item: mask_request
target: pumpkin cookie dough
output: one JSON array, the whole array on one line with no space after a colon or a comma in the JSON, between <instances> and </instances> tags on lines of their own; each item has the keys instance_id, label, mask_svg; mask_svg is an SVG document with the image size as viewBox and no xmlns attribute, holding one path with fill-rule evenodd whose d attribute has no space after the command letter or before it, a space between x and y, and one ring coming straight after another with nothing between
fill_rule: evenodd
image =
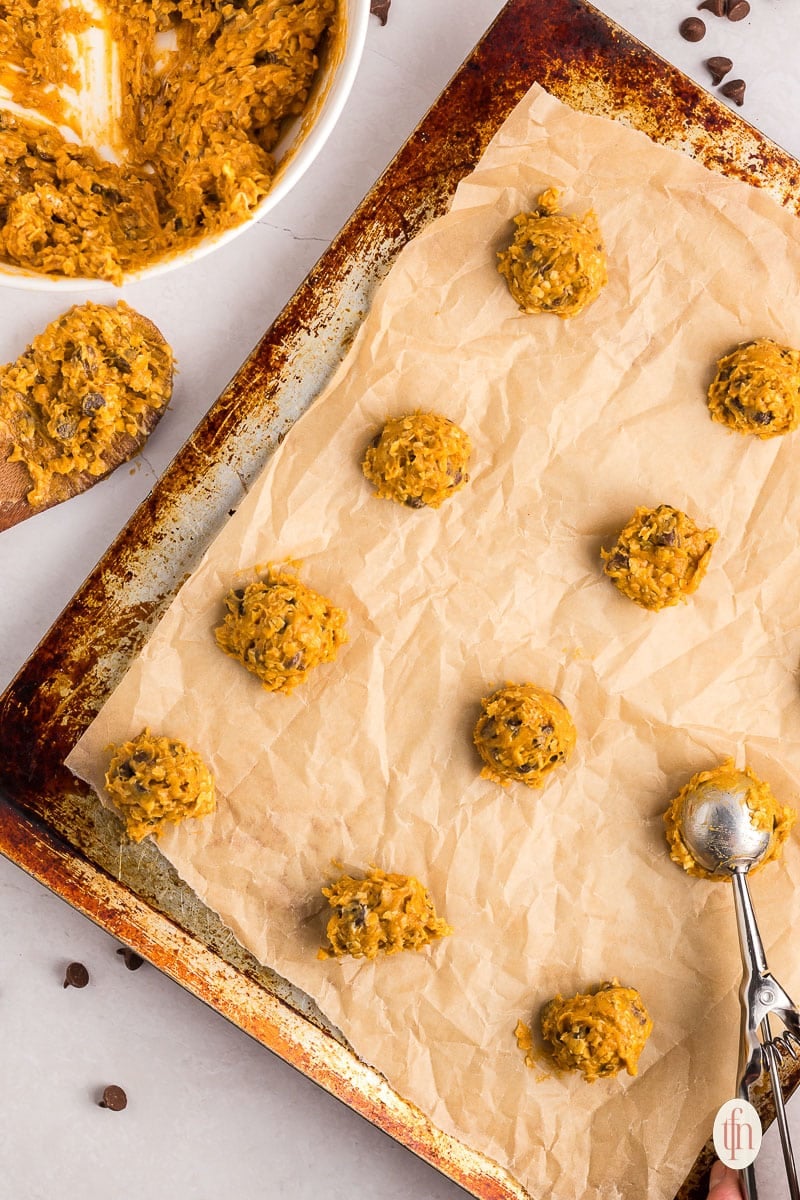
<instances>
[{"instance_id":1,"label":"pumpkin cookie dough","mask_svg":"<svg viewBox=\"0 0 800 1200\"><path fill-rule=\"evenodd\" d=\"M740 345L717 363L717 372L708 392L708 405L712 419L738 432L752 434L764 440L795 430L800 422L800 352L780 345L768 338L760 338Z\"/></svg>"},{"instance_id":2,"label":"pumpkin cookie dough","mask_svg":"<svg viewBox=\"0 0 800 1200\"><path fill-rule=\"evenodd\" d=\"M740 787L743 775L750 783L746 802L751 814L753 828L771 831L772 837L764 859L751 869L750 873L760 870L766 864L779 858L783 845L797 817L796 811L790 806L781 804L774 795L769 785L746 766L740 771L735 767L733 759L729 758L710 770L696 773L675 797L663 817L670 856L674 862L691 875L715 881L730 879L728 874L715 874L707 870L696 861L683 840L681 828L681 816L686 794L702 785L711 785L722 790Z\"/></svg>"},{"instance_id":3,"label":"pumpkin cookie dough","mask_svg":"<svg viewBox=\"0 0 800 1200\"><path fill-rule=\"evenodd\" d=\"M214 811L216 804L214 779L200 756L178 739L153 735L146 729L135 738L113 749L113 755L105 779L106 791L124 819L128 835L137 843L151 833L157 837L166 825L179 822L189 817L202 817Z\"/></svg>"},{"instance_id":4,"label":"pumpkin cookie dough","mask_svg":"<svg viewBox=\"0 0 800 1200\"><path fill-rule=\"evenodd\" d=\"M519 781L533 788L541 788L547 774L567 758L575 746L576 732L569 712L557 697L533 684L508 684L481 701L482 712L474 728L473 741L484 764L481 775L505 786L512 781Z\"/></svg>"},{"instance_id":5,"label":"pumpkin cookie dough","mask_svg":"<svg viewBox=\"0 0 800 1200\"><path fill-rule=\"evenodd\" d=\"M632 518L624 527L611 551L601 550L605 573L622 593L642 607L654 611L685 601L698 587L706 571L712 548L719 535L715 528L702 530L685 513L668 505L660 505L654 509L637 507Z\"/></svg>"},{"instance_id":6,"label":"pumpkin cookie dough","mask_svg":"<svg viewBox=\"0 0 800 1200\"><path fill-rule=\"evenodd\" d=\"M559 1070L580 1072L589 1084L602 1077L616 1076L623 1067L632 1077L637 1074L639 1058L654 1027L641 996L636 989L620 985L616 978L602 984L596 992L576 995L567 999L558 994L544 1006L541 1017L541 1032L549 1057ZM526 1054L526 1064L533 1065L531 1030L520 1021L516 1031L518 1044Z\"/></svg>"},{"instance_id":7,"label":"pumpkin cookie dough","mask_svg":"<svg viewBox=\"0 0 800 1200\"><path fill-rule=\"evenodd\" d=\"M436 914L432 899L424 886L414 876L387 873L373 867L361 880L345 874L332 885L322 890L333 912L328 922L326 932L331 947L318 950L318 959L347 956L372 959L380 955L389 955L405 950L421 950L432 941L451 934L452 928Z\"/></svg>"},{"instance_id":8,"label":"pumpkin cookie dough","mask_svg":"<svg viewBox=\"0 0 800 1200\"><path fill-rule=\"evenodd\" d=\"M152 429L171 397L174 366L172 352L155 326L121 301L114 308L91 303L76 306L47 326L16 361L0 368L0 436L6 435L13 448L8 460L25 464L33 485L26 499L35 508L73 494L68 485L84 472L99 479L136 448L132 445L120 454L120 439L140 440Z\"/></svg>"},{"instance_id":9,"label":"pumpkin cookie dough","mask_svg":"<svg viewBox=\"0 0 800 1200\"><path fill-rule=\"evenodd\" d=\"M69 51L70 39L94 23L92 14L58 0L5 0L0 21L0 60L9 67L2 77L16 103L41 113L52 126L0 111L0 260L37 271L62 275L97 277L120 283L124 275L245 221L271 188L277 166L272 154L287 118L304 112L325 46L339 20L339 0L299 0L279 5L272 0L104 0L103 9L118 54L120 112L106 139L119 161L108 161L96 146L67 141L57 126L68 126L81 139L80 123L57 89L80 85Z\"/></svg>"},{"instance_id":10,"label":"pumpkin cookie dough","mask_svg":"<svg viewBox=\"0 0 800 1200\"><path fill-rule=\"evenodd\" d=\"M230 592L225 601L228 611L222 624L215 631L217 645L259 678L266 691L290 693L314 667L334 661L340 645L347 641L345 613L284 569L270 568L267 578Z\"/></svg>"},{"instance_id":11,"label":"pumpkin cookie dough","mask_svg":"<svg viewBox=\"0 0 800 1200\"><path fill-rule=\"evenodd\" d=\"M363 474L375 487L376 495L415 508L427 507L436 508L468 482L467 467L472 448L470 439L464 430L447 418L437 414L421 412L389 420L367 449L362 465Z\"/></svg>"},{"instance_id":12,"label":"pumpkin cookie dough","mask_svg":"<svg viewBox=\"0 0 800 1200\"><path fill-rule=\"evenodd\" d=\"M563 318L575 316L596 299L607 282L605 251L595 213L591 210L581 217L558 213L559 193L557 189L549 189L540 196L536 211L529 213L521 213L514 218L516 233L508 248L498 253L498 269L505 278L512 296L521 310L529 314L553 313Z\"/></svg>"}]
</instances>

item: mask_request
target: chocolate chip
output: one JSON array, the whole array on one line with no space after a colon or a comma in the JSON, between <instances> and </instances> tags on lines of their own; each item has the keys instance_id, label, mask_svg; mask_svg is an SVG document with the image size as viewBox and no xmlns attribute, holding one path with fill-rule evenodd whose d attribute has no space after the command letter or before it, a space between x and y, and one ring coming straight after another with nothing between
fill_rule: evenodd
<instances>
[{"instance_id":1,"label":"chocolate chip","mask_svg":"<svg viewBox=\"0 0 800 1200\"><path fill-rule=\"evenodd\" d=\"M370 5L370 10L371 14L375 15L379 18L381 25L385 25L387 21L389 11L391 4L391 0L371 0Z\"/></svg>"},{"instance_id":2,"label":"chocolate chip","mask_svg":"<svg viewBox=\"0 0 800 1200\"><path fill-rule=\"evenodd\" d=\"M517 771L518 774L526 774L532 772L535 768L535 764L529 763L523 763L518 766Z\"/></svg>"},{"instance_id":3,"label":"chocolate chip","mask_svg":"<svg viewBox=\"0 0 800 1200\"><path fill-rule=\"evenodd\" d=\"M98 1103L99 1107L108 1109L112 1111L121 1111L125 1109L127 1105L127 1097L125 1091L117 1085L109 1085L104 1088L102 1098Z\"/></svg>"},{"instance_id":4,"label":"chocolate chip","mask_svg":"<svg viewBox=\"0 0 800 1200\"><path fill-rule=\"evenodd\" d=\"M706 60L706 65L711 75L713 85L719 84L726 74L728 74L732 68L732 61L728 58L720 56L716 56Z\"/></svg>"},{"instance_id":5,"label":"chocolate chip","mask_svg":"<svg viewBox=\"0 0 800 1200\"><path fill-rule=\"evenodd\" d=\"M105 406L106 401L103 395L97 392L93 392L86 395L82 403L82 409L86 414L90 414Z\"/></svg>"},{"instance_id":6,"label":"chocolate chip","mask_svg":"<svg viewBox=\"0 0 800 1200\"><path fill-rule=\"evenodd\" d=\"M72 962L67 966L63 985L64 989L71 986L77 988L83 988L87 986L89 982L89 973L85 965L79 962Z\"/></svg>"},{"instance_id":7,"label":"chocolate chip","mask_svg":"<svg viewBox=\"0 0 800 1200\"><path fill-rule=\"evenodd\" d=\"M705 23L699 18L695 17L691 17L684 20L679 27L679 34L686 40L690 42L698 42L705 36L706 30Z\"/></svg>"},{"instance_id":8,"label":"chocolate chip","mask_svg":"<svg viewBox=\"0 0 800 1200\"><path fill-rule=\"evenodd\" d=\"M296 652L286 663L286 669L302 669L304 661L303 656L301 652Z\"/></svg>"},{"instance_id":9,"label":"chocolate chip","mask_svg":"<svg viewBox=\"0 0 800 1200\"><path fill-rule=\"evenodd\" d=\"M744 98L746 87L745 81L740 79L734 79L723 85L720 89L721 93L727 98L731 100L738 106L742 106Z\"/></svg>"},{"instance_id":10,"label":"chocolate chip","mask_svg":"<svg viewBox=\"0 0 800 1200\"><path fill-rule=\"evenodd\" d=\"M67 440L73 437L77 431L77 425L75 422L67 420L68 421L62 421L56 428L56 432L58 437L63 440Z\"/></svg>"},{"instance_id":11,"label":"chocolate chip","mask_svg":"<svg viewBox=\"0 0 800 1200\"><path fill-rule=\"evenodd\" d=\"M747 0L729 0L726 14L729 21L738 21L742 20L748 16L750 12L750 5Z\"/></svg>"},{"instance_id":12,"label":"chocolate chip","mask_svg":"<svg viewBox=\"0 0 800 1200\"><path fill-rule=\"evenodd\" d=\"M405 502L406 506L418 509L424 506L424 500L420 497L408 497Z\"/></svg>"},{"instance_id":13,"label":"chocolate chip","mask_svg":"<svg viewBox=\"0 0 800 1200\"><path fill-rule=\"evenodd\" d=\"M122 947L115 952L123 957L125 966L129 971L134 971L140 968L144 961L142 957L128 947Z\"/></svg>"},{"instance_id":14,"label":"chocolate chip","mask_svg":"<svg viewBox=\"0 0 800 1200\"><path fill-rule=\"evenodd\" d=\"M752 419L755 424L762 425L767 425L772 423L774 419L774 414L767 411L755 411L752 415Z\"/></svg>"},{"instance_id":15,"label":"chocolate chip","mask_svg":"<svg viewBox=\"0 0 800 1200\"><path fill-rule=\"evenodd\" d=\"M698 10L707 10L713 15L717 17L721 17L725 15L727 10L727 0L704 0L698 6Z\"/></svg>"},{"instance_id":16,"label":"chocolate chip","mask_svg":"<svg viewBox=\"0 0 800 1200\"><path fill-rule=\"evenodd\" d=\"M630 567L630 560L628 555L622 552L615 552L608 560L606 564L607 571L626 570Z\"/></svg>"},{"instance_id":17,"label":"chocolate chip","mask_svg":"<svg viewBox=\"0 0 800 1200\"><path fill-rule=\"evenodd\" d=\"M134 777L135 771L131 763L127 761L123 761L117 768L116 773L118 778L124 781L128 781Z\"/></svg>"},{"instance_id":18,"label":"chocolate chip","mask_svg":"<svg viewBox=\"0 0 800 1200\"><path fill-rule=\"evenodd\" d=\"M674 547L677 543L677 535L675 529L669 529L654 536L653 541L654 545L661 547Z\"/></svg>"}]
</instances>

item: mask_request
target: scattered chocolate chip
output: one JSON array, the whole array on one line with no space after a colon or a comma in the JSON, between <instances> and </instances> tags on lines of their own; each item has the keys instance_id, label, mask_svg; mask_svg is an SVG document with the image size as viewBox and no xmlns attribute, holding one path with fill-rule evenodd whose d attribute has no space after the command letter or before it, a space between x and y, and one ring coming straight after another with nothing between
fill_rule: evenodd
<instances>
[{"instance_id":1,"label":"scattered chocolate chip","mask_svg":"<svg viewBox=\"0 0 800 1200\"><path fill-rule=\"evenodd\" d=\"M686 40L692 42L698 42L705 36L706 30L705 23L699 18L695 17L691 17L684 20L679 27L679 34Z\"/></svg>"},{"instance_id":2,"label":"scattered chocolate chip","mask_svg":"<svg viewBox=\"0 0 800 1200\"><path fill-rule=\"evenodd\" d=\"M112 1111L121 1111L125 1109L127 1105L127 1097L125 1091L117 1085L109 1085L104 1088L102 1099L98 1102L98 1106L102 1108L106 1108Z\"/></svg>"},{"instance_id":3,"label":"scattered chocolate chip","mask_svg":"<svg viewBox=\"0 0 800 1200\"><path fill-rule=\"evenodd\" d=\"M750 5L747 0L729 0L726 14L729 21L738 21L742 20L748 16L750 12Z\"/></svg>"},{"instance_id":4,"label":"scattered chocolate chip","mask_svg":"<svg viewBox=\"0 0 800 1200\"><path fill-rule=\"evenodd\" d=\"M517 768L517 774L527 774L531 772L535 769L535 765L531 763L521 763Z\"/></svg>"},{"instance_id":5,"label":"scattered chocolate chip","mask_svg":"<svg viewBox=\"0 0 800 1200\"><path fill-rule=\"evenodd\" d=\"M89 973L85 965L79 962L74 962L67 965L63 987L65 988L69 987L82 988L88 985L89 981Z\"/></svg>"},{"instance_id":6,"label":"scattered chocolate chip","mask_svg":"<svg viewBox=\"0 0 800 1200\"><path fill-rule=\"evenodd\" d=\"M371 0L370 5L370 12L378 17L382 25L386 24L391 3L391 0Z\"/></svg>"},{"instance_id":7,"label":"scattered chocolate chip","mask_svg":"<svg viewBox=\"0 0 800 1200\"><path fill-rule=\"evenodd\" d=\"M721 56L710 57L706 62L706 66L711 74L713 84L718 85L724 77L732 68L733 63L729 58Z\"/></svg>"},{"instance_id":8,"label":"scattered chocolate chip","mask_svg":"<svg viewBox=\"0 0 800 1200\"><path fill-rule=\"evenodd\" d=\"M767 425L772 423L774 419L774 414L768 411L757 411L752 414L753 422L759 425Z\"/></svg>"},{"instance_id":9,"label":"scattered chocolate chip","mask_svg":"<svg viewBox=\"0 0 800 1200\"><path fill-rule=\"evenodd\" d=\"M86 395L82 403L82 409L86 414L90 414L105 406L105 398L100 392L91 392Z\"/></svg>"},{"instance_id":10,"label":"scattered chocolate chip","mask_svg":"<svg viewBox=\"0 0 800 1200\"><path fill-rule=\"evenodd\" d=\"M117 950L117 954L123 957L126 968L131 971L139 969L144 961L141 956L128 947L122 947Z\"/></svg>"},{"instance_id":11,"label":"scattered chocolate chip","mask_svg":"<svg viewBox=\"0 0 800 1200\"><path fill-rule=\"evenodd\" d=\"M716 17L721 17L725 15L727 11L727 0L704 0L698 6L698 10L706 10Z\"/></svg>"},{"instance_id":12,"label":"scattered chocolate chip","mask_svg":"<svg viewBox=\"0 0 800 1200\"><path fill-rule=\"evenodd\" d=\"M406 505L413 508L418 509L424 506L424 500L420 497L408 497L405 502Z\"/></svg>"},{"instance_id":13,"label":"scattered chocolate chip","mask_svg":"<svg viewBox=\"0 0 800 1200\"><path fill-rule=\"evenodd\" d=\"M740 79L730 80L719 89L723 95L734 102L738 107L743 104L746 87L745 81Z\"/></svg>"},{"instance_id":14,"label":"scattered chocolate chip","mask_svg":"<svg viewBox=\"0 0 800 1200\"><path fill-rule=\"evenodd\" d=\"M304 661L303 656L301 652L296 652L286 663L286 669L302 669Z\"/></svg>"}]
</instances>

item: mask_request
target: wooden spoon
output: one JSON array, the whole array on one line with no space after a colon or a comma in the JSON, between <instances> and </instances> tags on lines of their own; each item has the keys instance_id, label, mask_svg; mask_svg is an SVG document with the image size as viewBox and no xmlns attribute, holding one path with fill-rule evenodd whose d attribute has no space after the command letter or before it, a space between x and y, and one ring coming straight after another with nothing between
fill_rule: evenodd
<instances>
[{"instance_id":1,"label":"wooden spoon","mask_svg":"<svg viewBox=\"0 0 800 1200\"><path fill-rule=\"evenodd\" d=\"M159 407L149 407L139 418L139 431L135 437L125 433L117 435L102 458L107 468L101 475L93 475L86 471L67 475L53 475L45 502L32 506L26 497L34 485L26 464L7 461L13 449L13 440L0 428L0 532L54 505L83 492L105 477L139 451L162 416L171 397L173 377L172 353L167 356L169 374L164 383L165 399ZM130 312L132 323L151 346L169 347L159 330L151 321L137 313Z\"/></svg>"}]
</instances>

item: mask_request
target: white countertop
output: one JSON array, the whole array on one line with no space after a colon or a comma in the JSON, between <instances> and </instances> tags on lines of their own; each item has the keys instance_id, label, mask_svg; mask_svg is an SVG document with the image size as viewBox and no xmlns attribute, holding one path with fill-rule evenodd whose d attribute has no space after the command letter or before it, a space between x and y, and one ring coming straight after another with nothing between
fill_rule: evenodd
<instances>
[{"instance_id":1,"label":"white countertop","mask_svg":"<svg viewBox=\"0 0 800 1200\"><path fill-rule=\"evenodd\" d=\"M16 1200L53 1196L150 1200L235 1196L327 1200L379 1194L383 1200L452 1200L466 1194L147 965L127 972L111 938L0 857L0 1195ZM385 28L372 16L362 67L341 122L303 182L267 219L212 256L163 277L127 287L120 295L158 324L175 349L180 368L173 404L140 458L88 492L0 535L0 690L4 688L384 167L504 4L500 0L394 0ZM749 85L741 115L800 158L800 74L796 66L800 9L789 0L752 0L749 18L735 24L703 13L709 32L700 43L687 43L677 33L679 22L695 13L695 0L605 0L597 6L705 86L711 86L704 58L726 54ZM0 362L13 360L47 322L86 295L25 292L0 286ZM763 1200L776 1200L784 1194L772 1130L763 1155ZM130 1102L122 1114L103 1110L95 1103L108 1082L124 1086ZM92 980L84 990L62 989L64 967L74 959L87 964ZM90 298L113 302L120 294L107 287ZM796 1114L795 1140L800 1146L800 1112ZM719 1067L733 1080L735 1063Z\"/></svg>"}]
</instances>

